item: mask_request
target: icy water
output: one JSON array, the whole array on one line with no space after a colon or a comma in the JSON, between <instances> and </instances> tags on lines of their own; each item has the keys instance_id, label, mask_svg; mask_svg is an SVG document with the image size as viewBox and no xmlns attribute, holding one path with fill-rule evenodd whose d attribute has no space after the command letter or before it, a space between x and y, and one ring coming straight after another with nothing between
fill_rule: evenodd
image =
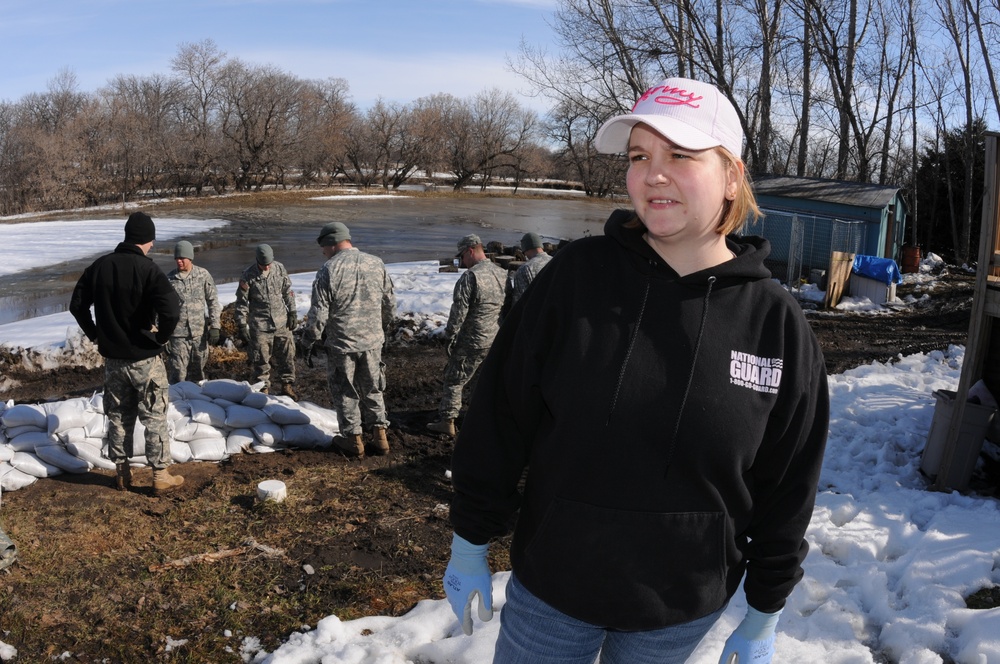
<instances>
[{"instance_id":1,"label":"icy water","mask_svg":"<svg viewBox=\"0 0 1000 664\"><path fill-rule=\"evenodd\" d=\"M248 207L224 199L188 208L175 206L160 214L155 207L147 209L154 218L227 219L228 226L185 238L196 246L195 263L211 272L217 283L233 282L254 259L254 247L261 242L273 246L275 257L292 273L317 270L324 260L316 239L319 229L328 221L342 221L350 228L354 244L361 250L380 256L385 263L449 258L454 255L457 240L467 233L477 233L484 242L499 241L509 246L516 244L525 232L534 231L553 242L600 234L610 211L623 202L597 201L582 198L546 199L533 197L499 198L472 196L462 198L389 196L381 197L344 197L302 200L289 204L279 202ZM73 288L81 273L99 254L84 259L17 274L0 277L0 324L65 311ZM173 269L173 240L156 244L151 256L166 271ZM86 215L90 218L126 218L127 213Z\"/></svg>"}]
</instances>

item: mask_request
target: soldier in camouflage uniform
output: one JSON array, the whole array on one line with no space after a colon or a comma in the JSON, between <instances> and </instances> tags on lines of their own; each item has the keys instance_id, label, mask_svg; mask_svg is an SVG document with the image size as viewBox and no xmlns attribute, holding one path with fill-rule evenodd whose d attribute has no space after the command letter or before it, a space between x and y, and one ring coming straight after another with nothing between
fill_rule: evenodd
<instances>
[{"instance_id":1,"label":"soldier in camouflage uniform","mask_svg":"<svg viewBox=\"0 0 1000 664\"><path fill-rule=\"evenodd\" d=\"M215 283L208 271L193 264L194 250L190 241L181 241L175 244L174 253L176 268L166 276L181 300L181 318L167 345L167 370L169 381L173 383L188 380L196 382L204 379L204 369L208 354L208 344L215 345L219 342L221 309Z\"/></svg>"},{"instance_id":2,"label":"soldier in camouflage uniform","mask_svg":"<svg viewBox=\"0 0 1000 664\"><path fill-rule=\"evenodd\" d=\"M542 240L537 233L526 233L521 240L521 247L528 261L517 269L511 282L512 294L512 306L521 297L531 282L547 263L551 260L551 256L544 251Z\"/></svg>"},{"instance_id":3,"label":"soldier in camouflage uniform","mask_svg":"<svg viewBox=\"0 0 1000 664\"><path fill-rule=\"evenodd\" d=\"M69 309L88 338L97 343L99 352L105 359L104 411L108 419L108 456L116 465L116 487L123 491L131 488L132 480L129 458L133 456L134 429L138 418L145 428L145 455L153 471L153 490L158 494L181 485L184 478L168 474L167 467L172 463L166 417L168 401L168 382L161 351L179 321L179 298L161 269L147 255L155 240L155 226L149 215L135 211L125 224L125 238L112 253L100 257L84 271L74 290Z\"/></svg>"},{"instance_id":4,"label":"soldier in camouflage uniform","mask_svg":"<svg viewBox=\"0 0 1000 664\"><path fill-rule=\"evenodd\" d=\"M438 410L438 420L427 425L430 430L454 436L456 431L454 422L461 408L463 387L471 378L486 355L498 330L500 313L505 295L506 272L486 257L481 240L477 235L467 235L458 242L458 257L467 271L462 274L455 285L449 319L444 333L448 341L448 361L444 375L444 391Z\"/></svg>"},{"instance_id":5,"label":"soldier in camouflage uniform","mask_svg":"<svg viewBox=\"0 0 1000 664\"><path fill-rule=\"evenodd\" d=\"M312 288L311 303L301 341L306 356L326 331L327 374L332 403L337 415L340 435L333 440L337 447L351 456L364 456L363 429L372 428L372 449L377 455L389 452L386 430L389 424L384 403L385 367L381 360L381 351L395 314L395 300L393 284L381 259L354 248L348 227L339 222L331 222L323 227L317 240L327 260L318 272Z\"/></svg>"},{"instance_id":6,"label":"soldier in camouflage uniform","mask_svg":"<svg viewBox=\"0 0 1000 664\"><path fill-rule=\"evenodd\" d=\"M266 244L259 244L256 249L256 262L243 271L237 290L234 320L241 337L248 346L248 356L254 381L263 383L262 391L271 391L297 398L294 388L295 374L294 360L295 346L292 332L296 324L296 307L290 279L284 266L275 260L272 248Z\"/></svg>"}]
</instances>

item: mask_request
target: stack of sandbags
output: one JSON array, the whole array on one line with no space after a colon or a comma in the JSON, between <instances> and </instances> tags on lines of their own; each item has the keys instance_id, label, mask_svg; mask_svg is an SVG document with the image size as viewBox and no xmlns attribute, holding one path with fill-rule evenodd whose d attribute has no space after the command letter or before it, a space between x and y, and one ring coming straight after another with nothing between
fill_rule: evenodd
<instances>
[{"instance_id":1,"label":"stack of sandbags","mask_svg":"<svg viewBox=\"0 0 1000 664\"><path fill-rule=\"evenodd\" d=\"M328 446L338 430L335 412L308 402L296 402L288 397L268 395L255 391L248 383L220 378L201 383L183 382L170 386L167 420L171 459L179 464L189 461L219 461L243 451L262 453L288 448L318 448ZM103 408L103 394L96 394L89 399L79 398L44 404L21 404L5 403L0 411L0 486L8 492L26 486L39 478L66 472L83 473L95 468L114 469L107 450L108 421ZM134 432L131 465L146 466L144 425L137 420Z\"/></svg>"},{"instance_id":2,"label":"stack of sandbags","mask_svg":"<svg viewBox=\"0 0 1000 664\"><path fill-rule=\"evenodd\" d=\"M59 474L61 470L43 461L34 453L36 444L43 446L53 443L49 437L47 427L47 414L40 405L19 404L6 407L0 417L6 443L0 446L0 485L4 490L11 491L30 485L39 478Z\"/></svg>"}]
</instances>

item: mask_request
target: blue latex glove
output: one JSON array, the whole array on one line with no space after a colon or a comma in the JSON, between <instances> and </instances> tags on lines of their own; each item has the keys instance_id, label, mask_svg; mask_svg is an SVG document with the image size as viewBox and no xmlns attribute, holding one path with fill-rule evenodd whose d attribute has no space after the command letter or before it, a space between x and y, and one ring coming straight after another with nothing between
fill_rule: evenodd
<instances>
[{"instance_id":1,"label":"blue latex glove","mask_svg":"<svg viewBox=\"0 0 1000 664\"><path fill-rule=\"evenodd\" d=\"M471 635L473 631L472 614L472 605L475 595L479 595L478 617L483 621L489 621L493 618L491 575L487 560L489 544L475 545L454 533L451 548L451 557L443 579L444 589L449 602L466 635Z\"/></svg>"},{"instance_id":2,"label":"blue latex glove","mask_svg":"<svg viewBox=\"0 0 1000 664\"><path fill-rule=\"evenodd\" d=\"M775 629L782 610L769 614L763 613L749 606L746 617L727 640L718 664L770 664L774 653Z\"/></svg>"}]
</instances>

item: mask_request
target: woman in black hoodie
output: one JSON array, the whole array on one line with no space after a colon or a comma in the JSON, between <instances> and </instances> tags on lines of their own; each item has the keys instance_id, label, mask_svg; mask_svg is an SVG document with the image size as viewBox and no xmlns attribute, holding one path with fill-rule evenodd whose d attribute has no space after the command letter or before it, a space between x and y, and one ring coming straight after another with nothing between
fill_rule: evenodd
<instances>
[{"instance_id":1,"label":"woman in black hoodie","mask_svg":"<svg viewBox=\"0 0 1000 664\"><path fill-rule=\"evenodd\" d=\"M734 107L714 86L674 77L645 92L630 113L607 120L594 139L600 152L628 154L627 186L634 210L613 213L602 236L578 240L559 251L510 313L493 344L456 444L453 461L452 556L444 578L445 591L466 633L472 630L471 610L477 595L480 620L492 617L492 587L487 555L490 538L505 534L517 513L511 556L512 566L494 662L592 662L640 664L684 662L726 607L742 580L749 607L746 617L726 643L720 663L763 664L771 662L777 617L799 579L828 426L828 393L822 353L797 303L772 278L763 262L770 245L762 238L729 235L760 214L740 157L744 134Z\"/></svg>"}]
</instances>

